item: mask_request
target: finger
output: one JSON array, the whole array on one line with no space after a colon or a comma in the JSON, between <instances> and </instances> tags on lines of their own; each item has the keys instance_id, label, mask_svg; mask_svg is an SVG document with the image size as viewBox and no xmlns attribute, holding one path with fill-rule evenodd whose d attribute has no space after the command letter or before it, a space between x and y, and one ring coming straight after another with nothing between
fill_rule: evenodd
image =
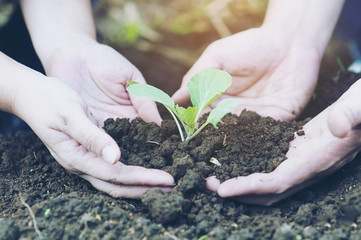
<instances>
[{"instance_id":1,"label":"finger","mask_svg":"<svg viewBox=\"0 0 361 240\"><path fill-rule=\"evenodd\" d=\"M322 176L317 174L319 169L312 166L309 168L305 167L305 163L302 158L295 158L290 158L283 162L271 173L255 173L248 176L233 178L222 183L218 189L218 194L222 197L240 197L239 200L242 201L247 202L252 199L252 200L257 201L255 204L269 205L281 200L289 196L307 186L318 180Z\"/></svg>"},{"instance_id":2,"label":"finger","mask_svg":"<svg viewBox=\"0 0 361 240\"><path fill-rule=\"evenodd\" d=\"M147 122L154 122L159 125L160 125L162 120L156 105L154 102L147 99L142 98L131 95L130 98L132 103L138 114L140 118Z\"/></svg>"},{"instance_id":3,"label":"finger","mask_svg":"<svg viewBox=\"0 0 361 240\"><path fill-rule=\"evenodd\" d=\"M352 128L361 123L361 114L360 99L359 95L361 91L361 79L354 83L351 87L335 104L330 107L329 113L327 117L328 125L330 130L334 136L341 138L345 137L349 133Z\"/></svg>"},{"instance_id":4,"label":"finger","mask_svg":"<svg viewBox=\"0 0 361 240\"><path fill-rule=\"evenodd\" d=\"M174 179L169 173L156 169L148 169L143 167L135 166L127 166L119 162L113 165L106 164L104 161L99 160L99 158L91 158L89 159L82 159L81 161L77 161L79 165L75 168L82 169L83 173L97 178L104 181L111 182L116 184L131 185L137 185L160 186L174 186Z\"/></svg>"},{"instance_id":5,"label":"finger","mask_svg":"<svg viewBox=\"0 0 361 240\"><path fill-rule=\"evenodd\" d=\"M261 195L272 193L278 191L278 187L276 182L269 174L259 173L255 173L245 177L238 177L227 180L221 184L218 189L218 194L222 197L231 197L243 195L248 195L252 194Z\"/></svg>"},{"instance_id":6,"label":"finger","mask_svg":"<svg viewBox=\"0 0 361 240\"><path fill-rule=\"evenodd\" d=\"M172 176L168 173L161 170L155 169L148 169L143 167L135 166L127 166L118 162L116 165L117 168L112 168L111 172L113 175L117 175L116 179L120 182L124 184L135 185L141 185L170 186L174 186L174 180ZM106 175L103 177L107 177Z\"/></svg>"},{"instance_id":7,"label":"finger","mask_svg":"<svg viewBox=\"0 0 361 240\"><path fill-rule=\"evenodd\" d=\"M188 104L190 100L190 95L188 90L189 89L184 86L183 86L175 92L172 96L172 97L176 104L178 104L184 106Z\"/></svg>"},{"instance_id":8,"label":"finger","mask_svg":"<svg viewBox=\"0 0 361 240\"><path fill-rule=\"evenodd\" d=\"M215 192L217 192L220 185L220 181L214 176L210 176L212 177L208 177L206 182L206 186L208 190Z\"/></svg>"},{"instance_id":9,"label":"finger","mask_svg":"<svg viewBox=\"0 0 361 240\"><path fill-rule=\"evenodd\" d=\"M231 179L226 181L219 186L218 191L219 196L224 197L236 197L237 200L246 203L258 205L262 205L269 206L287 197L293 193L289 191L282 193L273 193L277 191L277 185L266 181L270 180L266 174L256 174L245 177L240 177ZM250 184L252 186L246 186Z\"/></svg>"},{"instance_id":10,"label":"finger","mask_svg":"<svg viewBox=\"0 0 361 240\"><path fill-rule=\"evenodd\" d=\"M160 170L148 169L142 167L130 166L126 166L118 161L120 157L120 151L115 141L101 129L95 126L86 116L82 110L74 109L72 112L68 113L71 117L64 118L64 126L59 130L67 134L62 140L56 143L56 149L52 149L52 154L66 169L70 169L74 171L79 171L105 181L109 181L117 183L135 185L164 185L171 186L175 183L173 177L169 174ZM69 149L69 151L64 151L64 149ZM110 165L110 163L115 165Z\"/></svg>"},{"instance_id":11,"label":"finger","mask_svg":"<svg viewBox=\"0 0 361 240\"><path fill-rule=\"evenodd\" d=\"M127 166L120 162L111 165L103 160L102 158L93 153L88 151L84 146L80 145L75 140L68 136L65 136L56 146L56 148L52 148L48 146L49 149L54 158L66 169L76 174L82 174L89 175L101 180L117 184L132 185L164 186L174 186L174 178L169 173L156 169L149 169L137 166Z\"/></svg>"},{"instance_id":12,"label":"finger","mask_svg":"<svg viewBox=\"0 0 361 240\"><path fill-rule=\"evenodd\" d=\"M97 189L101 191L105 192L114 197L133 198L139 198L144 192L153 188L155 187L145 186L140 186L120 185L111 183L101 180L98 179L88 175L82 175L81 177L89 182ZM159 187L165 192L170 192L172 191L172 187Z\"/></svg>"},{"instance_id":13,"label":"finger","mask_svg":"<svg viewBox=\"0 0 361 240\"><path fill-rule=\"evenodd\" d=\"M67 134L88 150L94 153L101 158L106 162L110 164L114 164L116 162L120 159L120 150L118 146L114 140L106 133L91 122L87 117L82 109L80 110L72 112L70 117L64 119L64 125L62 131Z\"/></svg>"},{"instance_id":14,"label":"finger","mask_svg":"<svg viewBox=\"0 0 361 240\"><path fill-rule=\"evenodd\" d=\"M135 95L128 94L130 95L130 99L140 118L141 117L144 121L149 122L154 122L159 125L160 125L162 120L156 105L153 101L144 98L133 96ZM141 83L146 83L146 82L143 77L139 71L136 71L132 80Z\"/></svg>"}]
</instances>

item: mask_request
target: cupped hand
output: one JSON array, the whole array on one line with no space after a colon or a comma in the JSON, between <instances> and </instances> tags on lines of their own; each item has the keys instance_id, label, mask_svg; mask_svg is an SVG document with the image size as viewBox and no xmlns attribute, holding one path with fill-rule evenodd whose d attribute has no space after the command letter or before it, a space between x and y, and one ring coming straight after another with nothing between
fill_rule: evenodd
<instances>
[{"instance_id":1,"label":"cupped hand","mask_svg":"<svg viewBox=\"0 0 361 240\"><path fill-rule=\"evenodd\" d=\"M129 61L111 47L95 42L97 41L86 39L86 40L74 38L72 42L64 45L56 50L46 59L42 61L48 76L56 77L67 82L84 100L97 122L97 125L102 126L104 121L108 118L126 118L133 119L136 117L140 117L149 122L153 121L160 125L161 119L154 102L140 98L130 96L126 90L127 81L145 82L144 78L137 68L132 65Z\"/></svg>"},{"instance_id":2,"label":"cupped hand","mask_svg":"<svg viewBox=\"0 0 361 240\"><path fill-rule=\"evenodd\" d=\"M170 190L174 182L173 177L167 173L159 170L145 168L133 166L127 166L119 162L120 154L119 148L114 140L100 128L95 125L95 120L87 105L74 89L64 82L54 78L39 77L34 81L30 79L28 84L19 90L13 105L14 113L23 118L44 143L52 155L63 167L69 171L79 175L90 182L94 187L111 195L117 197L122 197L135 198L140 196L143 192L152 187L156 186L161 187L165 190Z\"/></svg>"},{"instance_id":3,"label":"cupped hand","mask_svg":"<svg viewBox=\"0 0 361 240\"><path fill-rule=\"evenodd\" d=\"M234 113L239 113L244 109L253 110L264 116L270 116L277 119L286 120L294 119L302 110L310 98L316 84L321 55L312 47L293 42L276 35L268 29L262 28L254 28L214 42L207 48L198 60L184 77L181 88L172 96L178 104L183 104L188 101L189 95L186 84L193 75L205 69L212 68L216 68L229 72L232 76L232 85L221 98L232 97L245 99L245 103L235 110Z\"/></svg>"},{"instance_id":4,"label":"cupped hand","mask_svg":"<svg viewBox=\"0 0 361 240\"><path fill-rule=\"evenodd\" d=\"M334 172L353 159L357 153L361 150L361 128L360 130L361 117L360 102L361 78L336 102L306 124L303 129L306 135L299 136L295 133L295 138L290 144L289 150L286 155L287 159L283 162L271 173L255 173L248 176L235 178L220 183L216 178L212 177L207 181L207 185L210 190L215 191L222 197L237 197L240 201L248 203L264 205L270 205L283 199L313 183L325 176Z\"/></svg>"}]
</instances>

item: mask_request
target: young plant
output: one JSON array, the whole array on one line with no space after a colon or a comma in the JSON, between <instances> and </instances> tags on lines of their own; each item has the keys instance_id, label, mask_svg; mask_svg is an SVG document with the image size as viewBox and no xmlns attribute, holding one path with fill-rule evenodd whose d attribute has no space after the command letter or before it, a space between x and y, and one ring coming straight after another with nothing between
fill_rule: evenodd
<instances>
[{"instance_id":1,"label":"young plant","mask_svg":"<svg viewBox=\"0 0 361 240\"><path fill-rule=\"evenodd\" d=\"M203 110L207 107L230 87L232 82L230 74L224 71L216 69L209 69L201 72L192 77L190 81L186 84L189 90L191 102L194 105L187 108L184 108L174 103L174 101L168 94L157 88L147 84L142 84L131 81L128 82L127 92L136 96L150 99L163 105L168 109L175 121L179 131L182 141L188 141L195 137L203 128L209 124L213 124L214 128L218 129L217 125L220 120L228 113L243 102L241 99L223 99L210 113L206 121L198 128L198 121ZM180 123L183 127L187 137L185 139L181 128Z\"/></svg>"}]
</instances>

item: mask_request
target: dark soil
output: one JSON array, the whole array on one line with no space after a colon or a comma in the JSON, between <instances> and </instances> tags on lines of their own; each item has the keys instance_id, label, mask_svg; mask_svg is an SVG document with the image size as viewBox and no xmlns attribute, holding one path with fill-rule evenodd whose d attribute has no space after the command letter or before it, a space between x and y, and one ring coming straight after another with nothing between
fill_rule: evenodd
<instances>
[{"instance_id":1,"label":"dark soil","mask_svg":"<svg viewBox=\"0 0 361 240\"><path fill-rule=\"evenodd\" d=\"M181 142L175 124L170 120L165 120L161 127L154 124L147 124L138 118L130 123L127 119L107 120L104 128L118 143L122 151L122 163L163 169L169 172L175 177L177 184L172 193L167 194L157 189L148 191L140 200L116 199L96 190L87 182L63 169L51 156L40 140L31 132L18 134L11 136L0 136L0 239L41 239L33 226L35 222L44 239L204 239L361 239L361 168L360 155L353 161L331 176L310 187L271 207L262 207L239 203L233 199L223 199L205 189L205 178L215 174L222 180L255 172L270 172L282 162L288 149L288 143L307 120L288 122L283 122L261 117L253 112L244 111L240 116L228 115L220 122L218 131L209 125L195 138L188 143ZM334 79L321 80L315 95L302 118L315 115L335 100L355 81L361 77L349 72L340 72ZM211 157L217 159L222 165L218 166L210 162ZM35 216L33 220L26 204L30 206Z\"/></svg>"}]
</instances>

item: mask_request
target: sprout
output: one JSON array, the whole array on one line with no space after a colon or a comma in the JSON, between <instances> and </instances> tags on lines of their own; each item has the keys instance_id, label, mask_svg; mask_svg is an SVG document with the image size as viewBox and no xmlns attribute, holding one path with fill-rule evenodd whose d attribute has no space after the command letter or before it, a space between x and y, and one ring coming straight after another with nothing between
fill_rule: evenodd
<instances>
[{"instance_id":1,"label":"sprout","mask_svg":"<svg viewBox=\"0 0 361 240\"><path fill-rule=\"evenodd\" d=\"M187 108L184 108L174 103L174 100L167 94L161 90L153 86L146 84L142 84L135 82L129 81L127 89L129 93L139 97L147 98L157 102L165 106L171 114L175 121L179 131L182 141L188 141L195 137L203 128L209 124L211 124L217 129L218 122L228 113L243 102L241 99L223 99L210 113L205 123L198 127L198 121L203 110L207 107L230 87L232 82L230 74L224 71L216 69L209 69L201 72L192 77L192 78L187 85L190 94L190 98L193 105ZM186 139L184 137L181 124L186 134Z\"/></svg>"}]
</instances>

